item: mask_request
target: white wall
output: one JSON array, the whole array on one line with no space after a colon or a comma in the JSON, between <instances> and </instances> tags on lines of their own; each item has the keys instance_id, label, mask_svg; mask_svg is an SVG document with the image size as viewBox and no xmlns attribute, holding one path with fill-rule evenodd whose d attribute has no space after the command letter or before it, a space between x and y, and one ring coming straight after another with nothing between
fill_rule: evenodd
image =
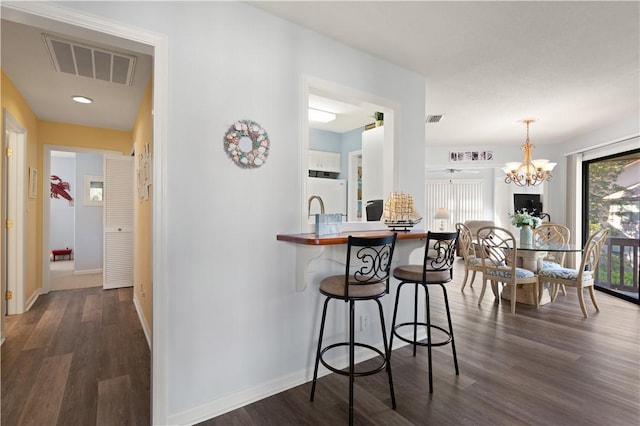
<instances>
[{"instance_id":1,"label":"white wall","mask_svg":"<svg viewBox=\"0 0 640 426\"><path fill-rule=\"evenodd\" d=\"M103 268L103 210L102 206L90 206L84 205L84 176L103 176L103 156L99 154L76 153L76 174L77 180L76 203L76 220L75 224L76 230L75 270L89 270L94 271Z\"/></svg>"},{"instance_id":2,"label":"white wall","mask_svg":"<svg viewBox=\"0 0 640 426\"><path fill-rule=\"evenodd\" d=\"M169 36L169 130L166 174L167 229L168 359L168 410L170 422L188 422L198 413L205 417L278 389L300 383L309 372L317 333L320 300L316 286L296 293L294 278L295 252L293 245L276 241L276 234L299 232L301 207L300 124L306 117L306 109L302 109L302 76L309 75L394 101L399 105L397 155L398 187L413 194L418 205L424 203L424 78L354 50L238 2L124 2L72 3L66 5ZM251 119L263 125L271 138L271 149L266 164L258 169L241 169L231 162L222 149L224 132L237 119Z\"/></svg>"},{"instance_id":3,"label":"white wall","mask_svg":"<svg viewBox=\"0 0 640 426\"><path fill-rule=\"evenodd\" d=\"M634 135L640 135L640 119L636 116L632 116L617 122L601 127L594 131L585 134L580 137L551 146L547 145L540 147L540 152L559 164L553 172L554 177L552 183L548 183L548 200L544 209L549 212L553 220L563 223L567 222L566 194L575 190L575 188L568 188L566 176L567 159L566 154L585 150L613 142Z\"/></svg>"},{"instance_id":4,"label":"white wall","mask_svg":"<svg viewBox=\"0 0 640 426\"><path fill-rule=\"evenodd\" d=\"M70 248L75 255L75 234L74 230L75 214L75 205L71 205L67 199L61 198L51 198L50 203L50 229L49 246L50 250ZM67 156L52 156L50 164L51 166L51 175L56 175L65 182L69 182L70 188L69 193L74 199L74 204L76 203L76 195L75 158ZM45 188L46 194L50 190L48 186Z\"/></svg>"}]
</instances>

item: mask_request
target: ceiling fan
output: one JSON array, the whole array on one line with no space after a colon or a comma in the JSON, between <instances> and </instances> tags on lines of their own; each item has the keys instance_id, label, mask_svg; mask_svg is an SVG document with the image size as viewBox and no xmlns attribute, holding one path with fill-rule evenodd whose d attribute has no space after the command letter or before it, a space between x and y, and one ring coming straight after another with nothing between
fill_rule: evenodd
<instances>
[{"instance_id":1,"label":"ceiling fan","mask_svg":"<svg viewBox=\"0 0 640 426\"><path fill-rule=\"evenodd\" d=\"M444 168L446 169L441 169L427 170L427 172L432 173L447 173L451 174L458 173L472 173L476 174L477 173L481 173L477 170L464 169Z\"/></svg>"}]
</instances>

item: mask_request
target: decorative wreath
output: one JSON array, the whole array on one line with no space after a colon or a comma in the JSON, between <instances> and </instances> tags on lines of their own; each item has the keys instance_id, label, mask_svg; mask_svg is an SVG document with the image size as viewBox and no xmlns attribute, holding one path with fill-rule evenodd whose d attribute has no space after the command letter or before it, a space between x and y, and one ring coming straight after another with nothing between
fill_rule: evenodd
<instances>
[{"instance_id":1,"label":"decorative wreath","mask_svg":"<svg viewBox=\"0 0 640 426\"><path fill-rule=\"evenodd\" d=\"M229 156L239 167L246 168L257 168L264 164L269 153L269 138L267 132L257 123L251 120L239 120L230 126L224 137L224 150Z\"/></svg>"}]
</instances>

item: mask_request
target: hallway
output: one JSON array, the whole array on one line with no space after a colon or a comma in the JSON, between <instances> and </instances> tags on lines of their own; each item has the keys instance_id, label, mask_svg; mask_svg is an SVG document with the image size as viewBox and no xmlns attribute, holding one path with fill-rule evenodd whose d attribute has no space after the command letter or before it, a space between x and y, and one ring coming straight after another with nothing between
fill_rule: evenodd
<instances>
[{"instance_id":1,"label":"hallway","mask_svg":"<svg viewBox=\"0 0 640 426\"><path fill-rule=\"evenodd\" d=\"M87 273L76 273L74 269L74 260L64 260L60 261L50 261L50 291L68 290L92 287L102 287L103 283L103 276L102 272L85 274Z\"/></svg>"},{"instance_id":2,"label":"hallway","mask_svg":"<svg viewBox=\"0 0 640 426\"><path fill-rule=\"evenodd\" d=\"M136 313L132 298L132 288L110 290L94 287L83 289L52 292L40 297L28 313L6 317L6 340L2 347L2 386L1 423L5 425L150 425L150 351Z\"/></svg>"}]
</instances>

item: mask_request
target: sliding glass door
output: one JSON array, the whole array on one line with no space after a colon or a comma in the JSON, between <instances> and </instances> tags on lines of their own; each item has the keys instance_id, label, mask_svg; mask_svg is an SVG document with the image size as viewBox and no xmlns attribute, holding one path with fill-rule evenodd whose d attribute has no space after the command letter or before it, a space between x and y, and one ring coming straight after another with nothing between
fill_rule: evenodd
<instances>
[{"instance_id":1,"label":"sliding glass door","mask_svg":"<svg viewBox=\"0 0 640 426\"><path fill-rule=\"evenodd\" d=\"M639 304L640 294L639 288L640 232L640 149L583 162L583 242L596 230L602 227L609 229L607 241L600 258L596 275L596 288Z\"/></svg>"}]
</instances>

